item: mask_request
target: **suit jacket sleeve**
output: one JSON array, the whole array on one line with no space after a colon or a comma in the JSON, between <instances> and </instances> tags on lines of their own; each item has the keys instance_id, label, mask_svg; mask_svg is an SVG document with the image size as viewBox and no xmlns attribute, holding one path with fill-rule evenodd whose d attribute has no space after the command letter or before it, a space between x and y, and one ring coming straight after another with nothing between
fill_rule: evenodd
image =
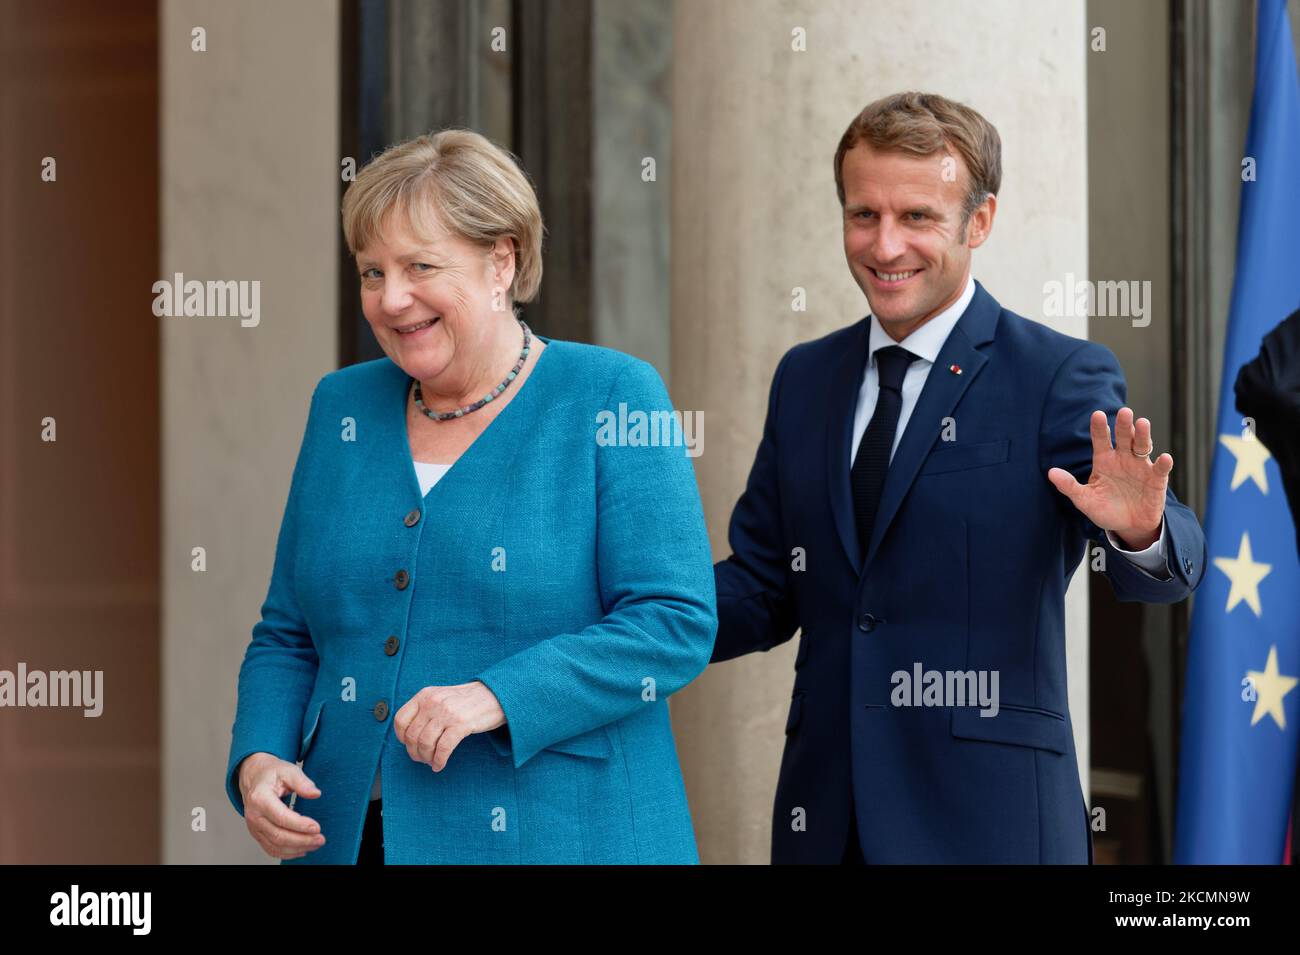
<instances>
[{"instance_id":1,"label":"suit jacket sleeve","mask_svg":"<svg viewBox=\"0 0 1300 955\"><path fill-rule=\"evenodd\" d=\"M732 513L728 537L732 555L714 566L718 607L719 627L712 660L718 662L756 651L767 651L791 638L798 626L796 607L787 586L786 570L791 559L783 540L783 523L777 471L777 410L782 379L790 356L788 352L774 372L764 429L746 487Z\"/></svg>"},{"instance_id":2,"label":"suit jacket sleeve","mask_svg":"<svg viewBox=\"0 0 1300 955\"><path fill-rule=\"evenodd\" d=\"M1264 337L1260 354L1240 368L1234 387L1238 411L1253 418L1256 437L1264 444L1277 462L1281 473L1293 520L1297 527L1297 548L1300 549L1300 310L1297 310Z\"/></svg>"},{"instance_id":3,"label":"suit jacket sleeve","mask_svg":"<svg viewBox=\"0 0 1300 955\"><path fill-rule=\"evenodd\" d=\"M1056 373L1047 393L1039 435L1039 462L1044 482L1050 467L1060 467L1071 472L1080 483L1086 483L1091 473L1092 451L1089 423L1094 410L1104 410L1113 436L1117 411L1126 404L1126 384L1115 355L1106 347L1086 341L1067 356ZM1207 558L1205 537L1194 513L1167 488L1164 518L1168 540L1166 567L1170 580L1157 580L1137 567L1112 546L1104 533L1048 482L1067 521L1086 539L1095 540L1106 552L1105 571L1118 600L1169 604L1186 598L1198 585L1204 573ZM1073 562L1078 556L1067 555Z\"/></svg>"},{"instance_id":4,"label":"suit jacket sleeve","mask_svg":"<svg viewBox=\"0 0 1300 955\"><path fill-rule=\"evenodd\" d=\"M1238 411L1255 418L1255 432L1278 460L1280 468L1300 471L1300 309L1281 323L1264 337L1259 355L1240 369L1234 387Z\"/></svg>"},{"instance_id":5,"label":"suit jacket sleeve","mask_svg":"<svg viewBox=\"0 0 1300 955\"><path fill-rule=\"evenodd\" d=\"M710 548L693 467L682 446L596 446L597 568L604 618L576 632L559 634L529 646L476 675L495 694L506 716L506 725L487 734L498 750L508 750L516 769L544 748L623 718L672 694L695 678L707 665L717 627ZM624 401L630 409L672 411L667 392L654 366L638 360L623 368L614 382L604 408L613 409Z\"/></svg>"},{"instance_id":6,"label":"suit jacket sleeve","mask_svg":"<svg viewBox=\"0 0 1300 955\"><path fill-rule=\"evenodd\" d=\"M301 475L316 446L312 434L320 429L316 416L318 386L313 393L307 425L296 462L276 546L273 570L269 589L239 671L237 708L226 774L226 791L237 812L243 815L244 806L236 775L241 761L254 752L266 752L291 762L297 760L303 717L316 679L318 656L295 594L294 563Z\"/></svg>"}]
</instances>

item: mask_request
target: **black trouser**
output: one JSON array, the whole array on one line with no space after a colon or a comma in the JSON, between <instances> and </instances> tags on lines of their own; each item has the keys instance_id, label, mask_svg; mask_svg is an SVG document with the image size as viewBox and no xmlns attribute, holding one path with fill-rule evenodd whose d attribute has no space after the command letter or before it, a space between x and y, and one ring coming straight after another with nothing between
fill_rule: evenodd
<instances>
[{"instance_id":1,"label":"black trouser","mask_svg":"<svg viewBox=\"0 0 1300 955\"><path fill-rule=\"evenodd\" d=\"M384 854L382 838L382 799L377 799L370 802L365 820L359 852L356 865L384 865Z\"/></svg>"}]
</instances>

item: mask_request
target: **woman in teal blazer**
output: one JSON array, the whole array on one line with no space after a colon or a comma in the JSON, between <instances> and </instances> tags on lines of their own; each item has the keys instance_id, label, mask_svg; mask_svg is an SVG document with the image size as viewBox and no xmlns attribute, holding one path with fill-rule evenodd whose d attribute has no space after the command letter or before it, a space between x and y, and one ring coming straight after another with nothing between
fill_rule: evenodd
<instances>
[{"instance_id":1,"label":"woman in teal blazer","mask_svg":"<svg viewBox=\"0 0 1300 955\"><path fill-rule=\"evenodd\" d=\"M605 428L610 416L663 422L673 409L653 366L609 349L531 336L513 306L534 296L540 279L541 223L533 190L509 154L470 131L450 130L395 146L364 169L343 200L344 230L361 274L362 307L387 357L326 374L315 389L279 535L269 591L241 668L226 783L230 799L266 852L288 863L695 863L698 858L666 700L703 670L710 657L717 625L710 550L695 480L680 428Z\"/></svg>"}]
</instances>

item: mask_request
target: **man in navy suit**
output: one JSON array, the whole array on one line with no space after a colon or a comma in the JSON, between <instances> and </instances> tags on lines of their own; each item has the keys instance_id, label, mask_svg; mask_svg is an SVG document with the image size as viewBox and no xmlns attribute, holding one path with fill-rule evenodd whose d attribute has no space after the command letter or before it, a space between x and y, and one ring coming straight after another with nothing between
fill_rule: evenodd
<instances>
[{"instance_id":1,"label":"man in navy suit","mask_svg":"<svg viewBox=\"0 0 1300 955\"><path fill-rule=\"evenodd\" d=\"M772 828L773 863L1083 863L1091 861L1091 838L1067 702L1064 608L1065 590L1091 539L1102 549L1091 557L1121 600L1172 603L1197 587L1207 564L1205 540L1194 514L1167 489L1173 458L1153 451L1150 422L1125 407L1126 385L1115 355L1103 346L1063 335L1004 309L971 275L971 254L992 232L1001 174L999 134L978 112L938 96L905 92L868 105L844 133L834 160L846 259L871 308L867 319L786 352L774 374L762 437L748 482L729 523L732 556L715 565L719 619L713 662L772 648L801 632Z\"/></svg>"}]
</instances>

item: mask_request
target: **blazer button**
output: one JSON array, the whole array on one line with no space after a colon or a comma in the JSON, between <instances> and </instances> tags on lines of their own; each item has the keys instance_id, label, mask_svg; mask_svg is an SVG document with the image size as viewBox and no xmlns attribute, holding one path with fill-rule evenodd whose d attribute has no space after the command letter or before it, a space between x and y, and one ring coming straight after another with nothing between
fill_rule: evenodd
<instances>
[{"instance_id":1,"label":"blazer button","mask_svg":"<svg viewBox=\"0 0 1300 955\"><path fill-rule=\"evenodd\" d=\"M395 655L399 647L400 641L395 635L390 635L386 640L384 644L384 652L389 656Z\"/></svg>"},{"instance_id":2,"label":"blazer button","mask_svg":"<svg viewBox=\"0 0 1300 955\"><path fill-rule=\"evenodd\" d=\"M411 511L405 516L404 521L405 526L411 527L419 522L421 515L420 510L416 509Z\"/></svg>"},{"instance_id":3,"label":"blazer button","mask_svg":"<svg viewBox=\"0 0 1300 955\"><path fill-rule=\"evenodd\" d=\"M860 618L858 624L859 629L864 632L871 632L879 620L869 613L863 613Z\"/></svg>"},{"instance_id":4,"label":"blazer button","mask_svg":"<svg viewBox=\"0 0 1300 955\"><path fill-rule=\"evenodd\" d=\"M395 573L394 582L397 589L402 590L407 587L410 578L408 572L403 569Z\"/></svg>"},{"instance_id":5,"label":"blazer button","mask_svg":"<svg viewBox=\"0 0 1300 955\"><path fill-rule=\"evenodd\" d=\"M388 705L386 701L380 700L375 706L373 710L373 714L376 720L381 722L385 720L388 714Z\"/></svg>"}]
</instances>

